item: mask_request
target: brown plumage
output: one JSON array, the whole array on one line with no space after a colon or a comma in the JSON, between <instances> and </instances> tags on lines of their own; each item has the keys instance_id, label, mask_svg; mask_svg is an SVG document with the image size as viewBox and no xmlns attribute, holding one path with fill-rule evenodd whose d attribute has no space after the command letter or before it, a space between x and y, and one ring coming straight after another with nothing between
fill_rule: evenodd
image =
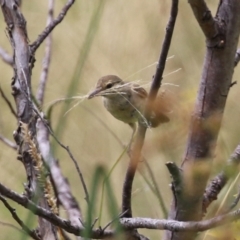
<instances>
[{"instance_id":1,"label":"brown plumage","mask_svg":"<svg viewBox=\"0 0 240 240\"><path fill-rule=\"evenodd\" d=\"M144 88L135 83L125 82L116 75L108 75L99 79L94 90L90 93L88 97L89 99L98 96L102 96L105 108L117 119L124 122L128 124L135 130L135 123L138 122L144 123L148 126L153 127L157 127L161 123L168 122L169 118L161 111L155 103L152 109L149 120L148 121L144 118L143 113L145 107L148 94Z\"/></svg>"}]
</instances>

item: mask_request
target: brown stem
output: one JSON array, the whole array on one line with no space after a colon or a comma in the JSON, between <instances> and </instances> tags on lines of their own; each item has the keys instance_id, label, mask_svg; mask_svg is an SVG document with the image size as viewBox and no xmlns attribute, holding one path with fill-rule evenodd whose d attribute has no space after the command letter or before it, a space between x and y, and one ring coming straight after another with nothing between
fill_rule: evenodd
<instances>
[{"instance_id":1,"label":"brown stem","mask_svg":"<svg viewBox=\"0 0 240 240\"><path fill-rule=\"evenodd\" d=\"M6 200L6 199L1 196L1 193L0 195L0 199L11 214L13 218L22 228L24 232L25 232L34 239L37 240L41 240L41 238L36 232L29 229L18 216L15 209L11 207L7 201Z\"/></svg>"},{"instance_id":2,"label":"brown stem","mask_svg":"<svg viewBox=\"0 0 240 240\"><path fill-rule=\"evenodd\" d=\"M146 131L146 127L139 123L138 132L137 130L136 140L133 144L132 152L129 165L126 174L123 187L122 202L122 212L126 212L123 217L132 217L131 198L133 181L138 164L141 157L141 152L144 141ZM162 80L162 75L164 70L168 52L170 47L172 37L178 10L178 0L172 0L172 4L170 18L167 25L165 37L163 42L162 49L159 60L155 75L153 80L148 99L146 109L148 109L151 104L155 99ZM145 110L145 116L149 115Z\"/></svg>"}]
</instances>

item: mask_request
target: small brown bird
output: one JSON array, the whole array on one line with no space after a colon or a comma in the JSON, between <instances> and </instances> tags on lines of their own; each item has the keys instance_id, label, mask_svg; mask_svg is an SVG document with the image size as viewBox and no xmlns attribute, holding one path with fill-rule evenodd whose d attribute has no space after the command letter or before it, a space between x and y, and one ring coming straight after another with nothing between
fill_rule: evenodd
<instances>
[{"instance_id":1,"label":"small brown bird","mask_svg":"<svg viewBox=\"0 0 240 240\"><path fill-rule=\"evenodd\" d=\"M88 99L98 96L102 96L104 105L107 110L117 119L126 123L135 131L136 127L136 122L143 123L150 127L157 127L160 123L164 123L169 121L169 119L162 111L161 107L158 106L157 101L154 105L151 110L150 119L146 120L143 113L145 107L148 94L145 89L137 84L129 82L125 82L116 75L106 75L99 79L94 90L88 95Z\"/></svg>"}]
</instances>

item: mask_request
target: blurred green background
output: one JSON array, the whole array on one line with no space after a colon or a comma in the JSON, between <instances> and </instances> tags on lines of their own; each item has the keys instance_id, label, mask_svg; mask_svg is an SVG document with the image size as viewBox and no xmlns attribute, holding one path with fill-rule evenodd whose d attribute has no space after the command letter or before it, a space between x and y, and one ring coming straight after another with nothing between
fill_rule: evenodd
<instances>
[{"instance_id":1,"label":"blurred green background","mask_svg":"<svg viewBox=\"0 0 240 240\"><path fill-rule=\"evenodd\" d=\"M171 1L125 0L96 0L94 1L76 1L61 24L53 31L53 41L52 58L45 96L43 110L47 109L54 100L69 96L84 96L93 89L97 81L102 75L115 74L128 81L135 81L149 88L156 65L151 65L158 60L169 14ZM167 61L165 75L171 74L163 78L163 83L171 83L179 86L163 85L162 90L171 100L170 122L156 129L148 130L143 152L154 173L158 185L168 209L171 201L170 176L165 166L166 161L173 161L180 164L184 154L190 119L197 93L205 50L205 40L187 2L179 1L179 13L169 54L172 58ZM69 146L78 162L89 188L97 165L104 165L109 171L122 152L122 148L112 134L94 115L103 120L126 146L131 138L131 129L125 124L113 118L104 108L100 97L89 100L80 100L79 105L65 114L77 101L70 104L62 103L56 106L52 114L52 125L63 144ZM235 85L230 92L225 112L212 171L213 175L218 172L238 143L240 130L239 122L240 114L238 102L240 91L239 85ZM158 200L141 175L137 172L133 188L133 215L140 217L163 218L163 213ZM23 192L23 184L26 180L25 171L21 162L16 160L17 153L0 142L0 182L20 193ZM30 42L34 41L44 28L46 24L48 1L23 1L22 11L27 21L27 28ZM55 157L59 160L62 170L69 181L74 195L78 200L84 215L86 214L86 204L82 187L74 165L64 150L52 140ZM2 98L0 98L0 133L13 141L12 133L16 128L16 122ZM129 158L126 153L111 175L110 180L120 207L122 186ZM0 68L1 76L0 83L2 88L13 104L10 85L13 72L9 66L0 61ZM35 94L39 83L45 44L42 44L36 55L36 61L32 77L32 89ZM1 234L0 239L27 239L16 231L0 224ZM5 24L1 13L0 18L0 45L10 53L12 52L5 30ZM17 225L11 217L9 213L0 202L0 220ZM139 231L152 239L160 239L163 231L141 230ZM29 218L26 210L9 201L17 210L23 221ZM105 203L102 224L107 223L110 219L107 208L110 206ZM56 1L55 16L59 13L65 1ZM216 1L210 0L208 3L214 15L216 10ZM235 71L233 80L237 80L240 75L239 66ZM151 182L143 163L139 166ZM99 216L99 205L94 216ZM100 201L100 187L98 196ZM230 200L233 194L229 193ZM178 68L182 69L174 73Z\"/></svg>"}]
</instances>

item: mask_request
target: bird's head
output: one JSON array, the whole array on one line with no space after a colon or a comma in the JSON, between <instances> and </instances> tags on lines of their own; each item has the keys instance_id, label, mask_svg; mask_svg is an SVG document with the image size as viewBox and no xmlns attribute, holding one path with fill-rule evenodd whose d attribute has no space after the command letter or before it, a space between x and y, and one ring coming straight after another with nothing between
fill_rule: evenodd
<instances>
[{"instance_id":1,"label":"bird's head","mask_svg":"<svg viewBox=\"0 0 240 240\"><path fill-rule=\"evenodd\" d=\"M114 75L108 75L101 77L98 81L94 90L88 94L88 99L90 99L96 96L106 96L109 94L113 93L117 91L117 87L122 85L123 84L124 84L123 80L121 80L118 76Z\"/></svg>"}]
</instances>

